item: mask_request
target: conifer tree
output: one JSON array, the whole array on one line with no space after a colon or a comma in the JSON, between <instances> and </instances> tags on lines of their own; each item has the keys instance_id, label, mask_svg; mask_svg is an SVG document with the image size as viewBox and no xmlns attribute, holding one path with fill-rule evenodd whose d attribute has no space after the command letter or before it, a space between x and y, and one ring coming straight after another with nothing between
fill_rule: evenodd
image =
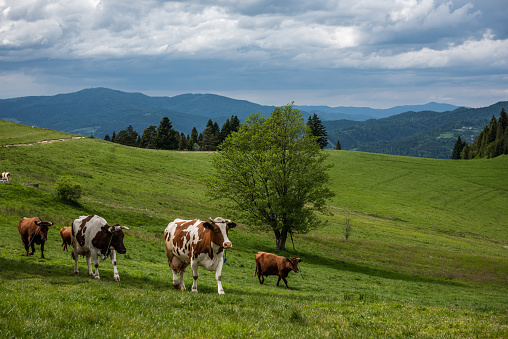
<instances>
[{"instance_id":1,"label":"conifer tree","mask_svg":"<svg viewBox=\"0 0 508 339\"><path fill-rule=\"evenodd\" d=\"M135 130L134 130L132 125L130 125L124 130L120 131L116 137L115 142L125 145L130 146L137 146L138 134Z\"/></svg>"},{"instance_id":2,"label":"conifer tree","mask_svg":"<svg viewBox=\"0 0 508 339\"><path fill-rule=\"evenodd\" d=\"M172 124L166 115L161 121L157 129L157 133L154 142L156 148L161 149L168 150L177 149L178 145L178 139L179 133L172 128Z\"/></svg>"},{"instance_id":3,"label":"conifer tree","mask_svg":"<svg viewBox=\"0 0 508 339\"><path fill-rule=\"evenodd\" d=\"M317 137L317 141L319 145L322 149L326 147L328 144L327 136L328 137L326 130L324 126L319 118L316 113L312 113L314 114L308 118L307 125L310 129L312 135L316 137Z\"/></svg>"},{"instance_id":4,"label":"conifer tree","mask_svg":"<svg viewBox=\"0 0 508 339\"><path fill-rule=\"evenodd\" d=\"M338 139L336 145L335 149L337 150L341 150L341 145L339 140Z\"/></svg>"},{"instance_id":5,"label":"conifer tree","mask_svg":"<svg viewBox=\"0 0 508 339\"><path fill-rule=\"evenodd\" d=\"M145 148L154 148L154 141L157 134L157 127L154 125L150 125L149 127L145 129L141 138L140 143L140 147Z\"/></svg>"},{"instance_id":6,"label":"conifer tree","mask_svg":"<svg viewBox=\"0 0 508 339\"><path fill-rule=\"evenodd\" d=\"M464 148L467 143L462 141L461 136L459 135L455 144L452 152L451 159L452 159L456 160L461 159L461 154Z\"/></svg>"}]
</instances>

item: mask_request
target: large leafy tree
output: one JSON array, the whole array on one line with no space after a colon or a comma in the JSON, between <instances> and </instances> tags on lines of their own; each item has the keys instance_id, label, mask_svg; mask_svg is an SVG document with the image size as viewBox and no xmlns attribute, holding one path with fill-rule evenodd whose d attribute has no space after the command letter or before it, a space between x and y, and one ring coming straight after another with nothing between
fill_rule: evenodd
<instances>
[{"instance_id":1,"label":"large leafy tree","mask_svg":"<svg viewBox=\"0 0 508 339\"><path fill-rule=\"evenodd\" d=\"M219 147L212 160L213 172L207 183L208 192L213 198L225 200L232 216L252 227L274 232L277 250L284 250L288 234L297 233L305 233L317 225L315 211L324 209L326 200L332 197L333 193L327 188L328 178L327 171L330 165L325 164L326 156L310 132L300 112L290 104L284 107L277 107L268 119L256 114L251 115L238 131L231 134Z\"/></svg>"}]
</instances>

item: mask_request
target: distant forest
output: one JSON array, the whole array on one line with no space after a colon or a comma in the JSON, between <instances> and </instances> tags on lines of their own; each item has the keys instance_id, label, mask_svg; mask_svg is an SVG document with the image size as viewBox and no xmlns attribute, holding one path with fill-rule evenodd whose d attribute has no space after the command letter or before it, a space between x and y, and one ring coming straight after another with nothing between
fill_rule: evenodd
<instances>
[{"instance_id":1,"label":"distant forest","mask_svg":"<svg viewBox=\"0 0 508 339\"><path fill-rule=\"evenodd\" d=\"M194 126L191 133L186 135L173 129L172 124L167 116L163 117L158 127L152 124L144 130L142 135L135 131L131 124L117 134L114 130L111 136L105 135L104 140L134 147L168 150L193 151L215 151L220 144L226 139L229 134L238 131L241 123L237 115L231 115L220 129L217 122L209 120L204 130L200 134ZM311 134L315 136L320 148L325 148L328 143L326 130L316 113L308 118L307 123Z\"/></svg>"},{"instance_id":2,"label":"distant forest","mask_svg":"<svg viewBox=\"0 0 508 339\"><path fill-rule=\"evenodd\" d=\"M492 158L505 154L508 154L508 116L504 108L501 108L499 120L493 115L488 125L486 125L474 142L470 145L465 141L462 140L460 136L458 137L453 150L451 158L456 159Z\"/></svg>"},{"instance_id":3,"label":"distant forest","mask_svg":"<svg viewBox=\"0 0 508 339\"><path fill-rule=\"evenodd\" d=\"M220 143L231 133L238 130L240 125L240 121L236 115L232 115L230 119L229 117L220 129L218 123L214 122L210 118L204 130L200 134L194 126L190 135L174 130L171 122L167 116L163 117L158 127L152 124L144 130L142 135L135 131L131 125L117 134L114 130L111 136L105 135L104 140L113 142L129 146L153 149L172 150L203 151L215 151Z\"/></svg>"}]
</instances>

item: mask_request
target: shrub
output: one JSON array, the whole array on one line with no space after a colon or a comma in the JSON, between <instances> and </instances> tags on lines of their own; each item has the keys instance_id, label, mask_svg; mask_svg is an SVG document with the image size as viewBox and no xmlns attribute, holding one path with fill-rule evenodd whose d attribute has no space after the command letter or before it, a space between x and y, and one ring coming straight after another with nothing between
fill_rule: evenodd
<instances>
[{"instance_id":1,"label":"shrub","mask_svg":"<svg viewBox=\"0 0 508 339\"><path fill-rule=\"evenodd\" d=\"M66 177L61 177L56 183L55 190L58 197L64 200L76 200L80 198L82 193L82 186L78 183L72 182L70 178Z\"/></svg>"}]
</instances>

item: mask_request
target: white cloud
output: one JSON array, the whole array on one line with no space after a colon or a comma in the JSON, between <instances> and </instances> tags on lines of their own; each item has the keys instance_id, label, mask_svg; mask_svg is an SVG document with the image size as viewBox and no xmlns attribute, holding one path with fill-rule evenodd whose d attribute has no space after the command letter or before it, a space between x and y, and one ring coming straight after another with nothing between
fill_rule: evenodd
<instances>
[{"instance_id":1,"label":"white cloud","mask_svg":"<svg viewBox=\"0 0 508 339\"><path fill-rule=\"evenodd\" d=\"M463 70L480 74L507 73L508 29L503 14L506 0L395 0L388 1L370 0L220 0L212 2L204 0L175 1L149 0L128 1L114 0L0 0L0 69L22 67L20 74L36 64L40 73L70 72L77 78L82 67L93 85L96 69L99 64L115 65L116 74L105 66L99 67L112 79L138 78L145 73L153 77L163 68L172 63L189 65L188 61L195 61L187 73L195 75L197 69L204 74L214 67L213 63L231 68L201 75L207 79L220 78L222 74L251 83L261 84L268 81L253 79L262 76L291 78L288 74L305 73L307 77L299 76L294 82L318 83L322 86L333 87L334 78L320 75L320 81L314 80L318 72L355 70L357 86L361 86L361 81L368 81L368 72L394 71L396 76L412 76L412 70L439 70L450 76L456 76ZM38 62L42 59L65 62L67 66L63 72L54 66L46 68ZM62 73L61 78L71 77ZM223 83L235 83L229 79Z\"/></svg>"}]
</instances>

